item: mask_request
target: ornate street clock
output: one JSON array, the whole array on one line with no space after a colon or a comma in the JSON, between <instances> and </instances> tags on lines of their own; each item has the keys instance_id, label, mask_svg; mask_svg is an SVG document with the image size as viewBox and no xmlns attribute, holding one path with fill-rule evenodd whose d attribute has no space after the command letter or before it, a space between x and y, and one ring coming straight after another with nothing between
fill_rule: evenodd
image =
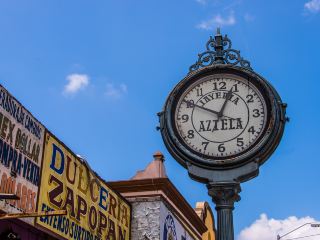
<instances>
[{"instance_id":1,"label":"ornate street clock","mask_svg":"<svg viewBox=\"0 0 320 240\"><path fill-rule=\"evenodd\" d=\"M270 83L251 69L249 62L240 57L240 52L231 48L231 42L227 36L222 36L218 30L214 38L210 37L207 43L205 52L199 55L198 61L190 67L190 71L186 77L176 85L168 97L163 110L160 114L160 129L165 144L172 156L188 170L190 176L194 179L208 184L209 193L218 206L222 204L218 195L230 196L233 209L233 202L239 200L240 183L248 180L258 175L259 166L266 161L278 145L283 133L286 120L285 111L286 106ZM231 235L225 239L230 240ZM225 189L229 189L227 194Z\"/></svg>"},{"instance_id":2,"label":"ornate street clock","mask_svg":"<svg viewBox=\"0 0 320 240\"><path fill-rule=\"evenodd\" d=\"M217 64L192 72L175 87L166 102L162 125L164 126L162 132L167 146L173 156L185 166L187 160L193 164L205 167L220 169L233 168L252 160L256 160L262 163L273 151L278 144L283 131L283 105L278 95L268 82L251 70L235 66Z\"/></svg>"}]
</instances>

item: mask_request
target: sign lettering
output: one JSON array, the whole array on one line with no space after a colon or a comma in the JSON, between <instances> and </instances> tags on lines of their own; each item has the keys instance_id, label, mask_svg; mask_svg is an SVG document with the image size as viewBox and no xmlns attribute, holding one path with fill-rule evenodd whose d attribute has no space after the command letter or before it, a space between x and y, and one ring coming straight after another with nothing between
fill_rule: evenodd
<instances>
[{"instance_id":1,"label":"sign lettering","mask_svg":"<svg viewBox=\"0 0 320 240\"><path fill-rule=\"evenodd\" d=\"M42 184L39 195L38 209L45 211L49 211L63 209L67 209L67 216L53 216L41 217L36 220L38 224L67 239L104 239L125 240L129 240L130 222L130 206L118 195L114 192L80 159L65 147L53 136L47 133L44 154L44 164L41 182Z\"/></svg>"},{"instance_id":2,"label":"sign lettering","mask_svg":"<svg viewBox=\"0 0 320 240\"><path fill-rule=\"evenodd\" d=\"M44 134L44 126L40 123L4 88L0 84L0 193L16 194L20 199L18 200L0 200L0 208L4 211L9 213L30 212L34 212L36 208L37 195L40 181L40 177L42 158ZM33 218L24 218L23 221L33 224L34 222Z\"/></svg>"}]
</instances>

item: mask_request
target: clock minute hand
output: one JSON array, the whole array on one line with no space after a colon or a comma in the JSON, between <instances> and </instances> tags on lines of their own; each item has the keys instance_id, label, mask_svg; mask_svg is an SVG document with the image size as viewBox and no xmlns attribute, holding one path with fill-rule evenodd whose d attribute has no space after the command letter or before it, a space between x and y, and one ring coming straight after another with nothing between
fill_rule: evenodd
<instances>
[{"instance_id":1,"label":"clock minute hand","mask_svg":"<svg viewBox=\"0 0 320 240\"><path fill-rule=\"evenodd\" d=\"M222 106L220 111L218 112L218 116L219 118L223 116L223 112L226 106L227 102L229 99L232 93L232 88L231 88L226 95L226 98Z\"/></svg>"},{"instance_id":2,"label":"clock minute hand","mask_svg":"<svg viewBox=\"0 0 320 240\"><path fill-rule=\"evenodd\" d=\"M199 108L215 114L217 115L220 113L218 112L213 110L200 106L188 101L184 100L182 100L191 106L194 107L198 107Z\"/></svg>"},{"instance_id":3,"label":"clock minute hand","mask_svg":"<svg viewBox=\"0 0 320 240\"><path fill-rule=\"evenodd\" d=\"M199 105L197 105L189 101L184 100L182 101L188 104L193 107L197 107L199 108L215 114L218 116L219 112L203 107ZM236 119L222 114L221 113L221 117L226 117L230 119L234 119L234 120Z\"/></svg>"}]
</instances>

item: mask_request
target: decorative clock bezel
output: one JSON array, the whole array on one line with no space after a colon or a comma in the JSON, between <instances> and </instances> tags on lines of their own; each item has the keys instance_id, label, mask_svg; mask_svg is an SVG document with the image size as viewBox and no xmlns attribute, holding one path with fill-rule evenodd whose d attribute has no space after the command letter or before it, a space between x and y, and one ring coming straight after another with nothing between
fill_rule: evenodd
<instances>
[{"instance_id":1,"label":"decorative clock bezel","mask_svg":"<svg viewBox=\"0 0 320 240\"><path fill-rule=\"evenodd\" d=\"M283 134L285 118L285 107L277 93L270 83L249 68L242 67L226 64L214 64L191 72L181 81L175 87L169 95L165 104L163 111L160 115L160 127L162 136L166 146L174 158L186 168L188 163L207 169L225 169L236 168L251 161L255 161L261 164L265 162L278 145ZM202 77L215 74L223 73L237 75L249 80L261 93L267 105L267 124L262 133L253 145L243 152L234 156L220 158L218 157L209 157L193 150L184 143L179 134L174 123L175 117L175 110L180 97L188 87L196 81L200 81Z\"/></svg>"}]
</instances>

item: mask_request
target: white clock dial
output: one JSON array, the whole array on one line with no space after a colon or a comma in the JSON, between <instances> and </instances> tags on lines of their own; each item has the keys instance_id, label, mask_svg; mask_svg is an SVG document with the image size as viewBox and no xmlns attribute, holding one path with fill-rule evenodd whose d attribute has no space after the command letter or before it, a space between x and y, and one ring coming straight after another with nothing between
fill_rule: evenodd
<instances>
[{"instance_id":1,"label":"white clock dial","mask_svg":"<svg viewBox=\"0 0 320 240\"><path fill-rule=\"evenodd\" d=\"M175 125L181 138L186 145L194 151L205 155L209 157L230 157L242 153L247 150L258 140L266 126L267 118L266 104L262 95L255 86L245 79L231 74L216 74L214 75L205 77L199 80L186 89L179 99L175 113Z\"/></svg>"}]
</instances>

